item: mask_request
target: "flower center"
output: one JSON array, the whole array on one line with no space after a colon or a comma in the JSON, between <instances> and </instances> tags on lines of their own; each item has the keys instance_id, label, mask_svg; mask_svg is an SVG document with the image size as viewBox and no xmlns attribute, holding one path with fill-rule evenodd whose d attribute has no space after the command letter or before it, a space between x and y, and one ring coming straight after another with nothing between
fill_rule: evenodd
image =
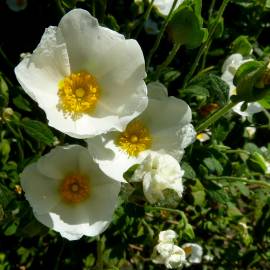
<instances>
[{"instance_id":1,"label":"flower center","mask_svg":"<svg viewBox=\"0 0 270 270\"><path fill-rule=\"evenodd\" d=\"M74 118L78 118L82 116L83 113L91 113L95 108L98 100L100 96L100 88L97 82L95 77L89 73L83 71L83 72L72 73L59 82L58 89L59 102L58 106L64 113L69 115Z\"/></svg>"},{"instance_id":2,"label":"flower center","mask_svg":"<svg viewBox=\"0 0 270 270\"><path fill-rule=\"evenodd\" d=\"M90 190L89 179L85 176L82 175L78 173L76 173L66 176L60 185L59 190L61 197L66 203L75 204L79 203L86 200L89 196L90 194Z\"/></svg>"},{"instance_id":3,"label":"flower center","mask_svg":"<svg viewBox=\"0 0 270 270\"><path fill-rule=\"evenodd\" d=\"M126 152L131 156L136 156L141 152L145 150L150 148L152 143L152 139L150 135L149 129L140 121L139 120L135 120L128 125L125 131L120 134L117 139L116 144L118 145Z\"/></svg>"},{"instance_id":4,"label":"flower center","mask_svg":"<svg viewBox=\"0 0 270 270\"><path fill-rule=\"evenodd\" d=\"M191 246L187 246L182 249L185 251L186 255L190 255L192 252L192 247Z\"/></svg>"}]
</instances>

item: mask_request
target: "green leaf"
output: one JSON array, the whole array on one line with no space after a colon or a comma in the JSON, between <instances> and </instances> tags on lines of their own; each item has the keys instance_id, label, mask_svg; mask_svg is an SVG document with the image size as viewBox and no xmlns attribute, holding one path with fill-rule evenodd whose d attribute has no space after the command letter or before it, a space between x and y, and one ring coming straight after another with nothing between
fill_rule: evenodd
<instances>
[{"instance_id":1,"label":"green leaf","mask_svg":"<svg viewBox=\"0 0 270 270\"><path fill-rule=\"evenodd\" d=\"M258 101L265 109L270 110L270 90L268 94L264 96L264 98Z\"/></svg>"},{"instance_id":2,"label":"green leaf","mask_svg":"<svg viewBox=\"0 0 270 270\"><path fill-rule=\"evenodd\" d=\"M184 238L187 240L193 240L195 239L195 235L192 227L190 224L187 224L185 228L184 234Z\"/></svg>"},{"instance_id":3,"label":"green leaf","mask_svg":"<svg viewBox=\"0 0 270 270\"><path fill-rule=\"evenodd\" d=\"M22 110L30 112L31 111L30 102L27 101L29 100L27 100L20 95L16 97L13 100L14 105L18 108Z\"/></svg>"},{"instance_id":4,"label":"green leaf","mask_svg":"<svg viewBox=\"0 0 270 270\"><path fill-rule=\"evenodd\" d=\"M223 167L222 166L218 160L212 157L210 158L205 158L203 161L203 162L212 174L213 173L218 173L216 174L221 175L223 171Z\"/></svg>"},{"instance_id":5,"label":"green leaf","mask_svg":"<svg viewBox=\"0 0 270 270\"><path fill-rule=\"evenodd\" d=\"M115 18L116 17L114 17L111 15L107 15L104 20L104 24L109 28L114 30L115 31L119 31L120 29L120 27L117 22Z\"/></svg>"},{"instance_id":6,"label":"green leaf","mask_svg":"<svg viewBox=\"0 0 270 270\"><path fill-rule=\"evenodd\" d=\"M39 141L47 145L49 145L53 144L54 140L54 136L51 130L43 123L39 121L35 120L30 120L27 119L23 120L21 124L25 131L32 137L38 141Z\"/></svg>"},{"instance_id":7,"label":"green leaf","mask_svg":"<svg viewBox=\"0 0 270 270\"><path fill-rule=\"evenodd\" d=\"M194 85L199 86L208 90L209 94L212 100L217 102L222 106L223 106L227 104L229 99L229 87L219 76L210 73L205 75L199 76L192 80L190 85L189 86L189 87Z\"/></svg>"},{"instance_id":8,"label":"green leaf","mask_svg":"<svg viewBox=\"0 0 270 270\"><path fill-rule=\"evenodd\" d=\"M207 193L214 202L219 202L217 203L225 204L229 201L229 197L228 196L224 191L225 190L220 189L218 190L207 190Z\"/></svg>"},{"instance_id":9,"label":"green leaf","mask_svg":"<svg viewBox=\"0 0 270 270\"><path fill-rule=\"evenodd\" d=\"M191 96L198 96L209 97L209 92L206 88L199 85L191 85L181 90L182 95L183 94L187 94Z\"/></svg>"},{"instance_id":10,"label":"green leaf","mask_svg":"<svg viewBox=\"0 0 270 270\"><path fill-rule=\"evenodd\" d=\"M191 186L192 194L194 201L194 205L197 205L203 207L205 204L205 193L204 188L200 181L197 178L196 180L196 184Z\"/></svg>"},{"instance_id":11,"label":"green leaf","mask_svg":"<svg viewBox=\"0 0 270 270\"><path fill-rule=\"evenodd\" d=\"M206 29L202 28L201 22L201 18L195 13L191 7L185 5L181 5L174 13L168 25L169 32L174 42L178 44L185 45L188 49L192 49L200 46L202 42L205 38Z\"/></svg>"},{"instance_id":12,"label":"green leaf","mask_svg":"<svg viewBox=\"0 0 270 270\"><path fill-rule=\"evenodd\" d=\"M245 36L241 35L234 40L232 44L232 51L235 53L239 53L244 56L249 56L252 51L253 47L252 46L248 40L248 36Z\"/></svg>"},{"instance_id":13,"label":"green leaf","mask_svg":"<svg viewBox=\"0 0 270 270\"><path fill-rule=\"evenodd\" d=\"M188 179L194 179L196 177L196 173L190 165L186 162L182 162L181 164L181 168L183 169L185 173L184 172L184 177Z\"/></svg>"},{"instance_id":14,"label":"green leaf","mask_svg":"<svg viewBox=\"0 0 270 270\"><path fill-rule=\"evenodd\" d=\"M7 84L1 74L0 72L0 107L4 107L7 106L9 97L8 88Z\"/></svg>"},{"instance_id":15,"label":"green leaf","mask_svg":"<svg viewBox=\"0 0 270 270\"><path fill-rule=\"evenodd\" d=\"M1 143L0 141L0 158L3 164L5 164L9 157L10 150L11 150L9 141L5 139L2 139Z\"/></svg>"},{"instance_id":16,"label":"green leaf","mask_svg":"<svg viewBox=\"0 0 270 270\"><path fill-rule=\"evenodd\" d=\"M265 160L263 156L257 152L253 152L250 157L247 161L248 166L254 171L261 173L265 173L267 169L267 165Z\"/></svg>"},{"instance_id":17,"label":"green leaf","mask_svg":"<svg viewBox=\"0 0 270 270\"><path fill-rule=\"evenodd\" d=\"M1 184L0 185L0 204L2 205L3 209L5 209L9 203L13 200L15 195L5 186Z\"/></svg>"}]
</instances>

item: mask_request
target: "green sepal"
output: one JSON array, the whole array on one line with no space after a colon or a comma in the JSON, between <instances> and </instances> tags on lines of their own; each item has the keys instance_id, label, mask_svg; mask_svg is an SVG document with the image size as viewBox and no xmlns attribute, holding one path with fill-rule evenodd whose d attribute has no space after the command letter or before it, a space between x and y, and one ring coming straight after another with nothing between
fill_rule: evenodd
<instances>
[{"instance_id":1,"label":"green sepal","mask_svg":"<svg viewBox=\"0 0 270 270\"><path fill-rule=\"evenodd\" d=\"M270 89L270 85L265 85L264 80L265 75L267 70L267 65L265 62L257 61L250 61L241 65L237 71L234 78L234 83L236 87L237 96L232 96L232 101L239 102L244 101L249 102L253 102L264 98L268 93Z\"/></svg>"},{"instance_id":2,"label":"green sepal","mask_svg":"<svg viewBox=\"0 0 270 270\"><path fill-rule=\"evenodd\" d=\"M242 35L238 37L232 42L232 51L235 53L239 53L244 56L249 56L252 51L252 47L253 48L251 44L248 40L248 37L243 35Z\"/></svg>"}]
</instances>

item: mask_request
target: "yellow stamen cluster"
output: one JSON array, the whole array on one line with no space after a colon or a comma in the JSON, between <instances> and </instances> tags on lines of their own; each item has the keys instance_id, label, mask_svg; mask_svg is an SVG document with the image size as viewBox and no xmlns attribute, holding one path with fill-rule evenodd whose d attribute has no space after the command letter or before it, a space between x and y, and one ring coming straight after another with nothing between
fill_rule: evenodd
<instances>
[{"instance_id":1,"label":"yellow stamen cluster","mask_svg":"<svg viewBox=\"0 0 270 270\"><path fill-rule=\"evenodd\" d=\"M116 144L118 145L126 152L131 156L136 156L141 152L145 150L150 148L152 143L152 139L150 135L150 133L148 129L141 121L137 120L135 120L128 125L125 131L120 134L117 139Z\"/></svg>"},{"instance_id":2,"label":"yellow stamen cluster","mask_svg":"<svg viewBox=\"0 0 270 270\"><path fill-rule=\"evenodd\" d=\"M191 246L187 246L182 249L185 251L186 255L190 255L192 252L192 247Z\"/></svg>"},{"instance_id":3,"label":"yellow stamen cluster","mask_svg":"<svg viewBox=\"0 0 270 270\"><path fill-rule=\"evenodd\" d=\"M69 114L72 118L77 118L81 117L83 113L91 113L95 108L98 100L100 96L100 88L94 76L86 72L76 72L78 73L73 73L63 79L59 83L58 89L59 103L58 107L63 110L65 114Z\"/></svg>"},{"instance_id":4,"label":"yellow stamen cluster","mask_svg":"<svg viewBox=\"0 0 270 270\"><path fill-rule=\"evenodd\" d=\"M89 179L85 176L78 173L75 173L70 175L66 176L60 185L59 190L61 197L66 203L75 204L79 203L86 200L89 196L90 194L90 190Z\"/></svg>"}]
</instances>

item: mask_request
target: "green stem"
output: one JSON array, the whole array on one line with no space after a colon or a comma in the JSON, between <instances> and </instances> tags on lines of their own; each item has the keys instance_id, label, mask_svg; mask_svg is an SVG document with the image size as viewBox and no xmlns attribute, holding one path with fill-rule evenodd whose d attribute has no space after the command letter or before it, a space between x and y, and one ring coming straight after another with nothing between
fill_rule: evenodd
<instances>
[{"instance_id":1,"label":"green stem","mask_svg":"<svg viewBox=\"0 0 270 270\"><path fill-rule=\"evenodd\" d=\"M201 58L204 53L204 52L208 47L215 32L218 25L218 23L224 12L226 7L228 4L230 0L223 0L219 10L218 11L216 19L215 17L215 22L209 30L209 34L207 40L201 46L197 55L191 68L184 81L184 87L186 86L188 82L191 78L196 70L197 67Z\"/></svg>"},{"instance_id":2,"label":"green stem","mask_svg":"<svg viewBox=\"0 0 270 270\"><path fill-rule=\"evenodd\" d=\"M198 132L204 130L210 126L210 125L214 123L220 118L226 114L230 109L234 107L237 103L233 102L230 102L222 108L217 111L214 113L207 119L201 123L196 127L196 131Z\"/></svg>"},{"instance_id":3,"label":"green stem","mask_svg":"<svg viewBox=\"0 0 270 270\"><path fill-rule=\"evenodd\" d=\"M212 43L212 39L208 44L208 45L204 52L202 61L201 70L203 70L205 68L207 56Z\"/></svg>"},{"instance_id":4,"label":"green stem","mask_svg":"<svg viewBox=\"0 0 270 270\"><path fill-rule=\"evenodd\" d=\"M60 265L61 258L66 244L66 240L64 239L62 239L62 243L60 248L59 253L57 257L55 265L54 270L58 270Z\"/></svg>"},{"instance_id":5,"label":"green stem","mask_svg":"<svg viewBox=\"0 0 270 270\"><path fill-rule=\"evenodd\" d=\"M263 113L264 111L266 118L267 116L268 122L268 126L267 124L269 130L270 128L270 113L265 109L263 109Z\"/></svg>"},{"instance_id":6,"label":"green stem","mask_svg":"<svg viewBox=\"0 0 270 270\"><path fill-rule=\"evenodd\" d=\"M177 53L181 46L179 43L175 43L172 49L169 54L165 60L162 64L158 66L157 71L156 78L158 79L162 70L166 68L171 62L175 57Z\"/></svg>"},{"instance_id":7,"label":"green stem","mask_svg":"<svg viewBox=\"0 0 270 270\"><path fill-rule=\"evenodd\" d=\"M98 270L103 270L103 254L102 239L101 241L100 237L98 237L97 244L97 260L95 269Z\"/></svg>"},{"instance_id":8,"label":"green stem","mask_svg":"<svg viewBox=\"0 0 270 270\"><path fill-rule=\"evenodd\" d=\"M56 5L58 10L61 14L62 16L66 14L64 13L66 13L64 8L63 7L61 3L61 0L55 0Z\"/></svg>"},{"instance_id":9,"label":"green stem","mask_svg":"<svg viewBox=\"0 0 270 270\"><path fill-rule=\"evenodd\" d=\"M9 67L10 68L13 70L14 66L10 60L8 58L0 46L0 54L5 61Z\"/></svg>"},{"instance_id":10,"label":"green stem","mask_svg":"<svg viewBox=\"0 0 270 270\"><path fill-rule=\"evenodd\" d=\"M211 4L209 8L208 19L208 23L209 21L209 20L212 16L214 8L216 1L217 0L212 0Z\"/></svg>"},{"instance_id":11,"label":"green stem","mask_svg":"<svg viewBox=\"0 0 270 270\"><path fill-rule=\"evenodd\" d=\"M220 176L222 177L214 176L209 176L205 178L209 180L220 180L231 181L235 181L242 182L248 184L257 185L268 188L270 189L270 183L268 183L264 181L252 179L241 178L228 176Z\"/></svg>"},{"instance_id":12,"label":"green stem","mask_svg":"<svg viewBox=\"0 0 270 270\"><path fill-rule=\"evenodd\" d=\"M150 69L149 68L150 63L152 58L154 54L158 48L161 40L168 24L171 18L171 16L173 12L178 0L174 0L174 1L169 13L166 18L155 41L155 42L148 55L146 63L146 70Z\"/></svg>"},{"instance_id":13,"label":"green stem","mask_svg":"<svg viewBox=\"0 0 270 270\"><path fill-rule=\"evenodd\" d=\"M152 0L147 9L144 16L143 15L143 19L142 22L137 31L135 35L134 36L134 37L136 40L142 30L144 25L144 22L148 19L153 7L154 1L156 0Z\"/></svg>"}]
</instances>

